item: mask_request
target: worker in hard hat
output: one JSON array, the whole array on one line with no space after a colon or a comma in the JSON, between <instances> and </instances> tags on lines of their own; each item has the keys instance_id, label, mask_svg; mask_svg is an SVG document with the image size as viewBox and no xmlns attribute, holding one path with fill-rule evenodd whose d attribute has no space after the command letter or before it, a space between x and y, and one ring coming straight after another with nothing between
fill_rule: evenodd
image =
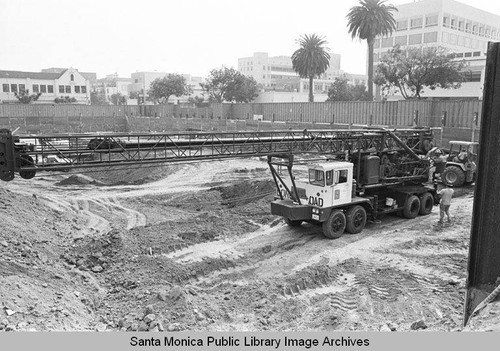
<instances>
[{"instance_id":1,"label":"worker in hard hat","mask_svg":"<svg viewBox=\"0 0 500 351\"><path fill-rule=\"evenodd\" d=\"M445 169L446 168L447 158L439 148L434 148L429 151L428 155L431 165L429 172L429 177L428 182L433 183L436 176L437 175L441 176Z\"/></svg>"}]
</instances>

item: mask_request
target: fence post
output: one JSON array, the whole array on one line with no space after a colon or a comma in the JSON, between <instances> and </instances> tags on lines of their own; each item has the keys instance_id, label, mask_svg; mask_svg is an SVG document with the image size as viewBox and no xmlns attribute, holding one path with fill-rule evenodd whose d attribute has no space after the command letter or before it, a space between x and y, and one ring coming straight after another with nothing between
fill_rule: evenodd
<instances>
[{"instance_id":1,"label":"fence post","mask_svg":"<svg viewBox=\"0 0 500 351\"><path fill-rule=\"evenodd\" d=\"M441 130L440 143L440 147L443 147L443 141L444 127L446 126L447 112L448 111L444 111L442 112L441 125Z\"/></svg>"},{"instance_id":2,"label":"fence post","mask_svg":"<svg viewBox=\"0 0 500 351\"><path fill-rule=\"evenodd\" d=\"M475 134L478 122L478 112L474 112L474 116L472 126L472 131L471 142L474 142L475 140Z\"/></svg>"}]
</instances>

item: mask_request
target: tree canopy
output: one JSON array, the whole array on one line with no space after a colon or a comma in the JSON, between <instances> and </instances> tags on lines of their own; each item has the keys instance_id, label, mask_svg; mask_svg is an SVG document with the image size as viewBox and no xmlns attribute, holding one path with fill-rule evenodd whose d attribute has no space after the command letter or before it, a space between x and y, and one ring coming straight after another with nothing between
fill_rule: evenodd
<instances>
[{"instance_id":1,"label":"tree canopy","mask_svg":"<svg viewBox=\"0 0 500 351\"><path fill-rule=\"evenodd\" d=\"M365 85L359 84L354 85L348 84L347 78L341 77L336 77L334 81L331 85L328 91L328 97L326 101L365 101L369 100L368 91L367 93Z\"/></svg>"},{"instance_id":2,"label":"tree canopy","mask_svg":"<svg viewBox=\"0 0 500 351\"><path fill-rule=\"evenodd\" d=\"M392 5L385 5L386 0L360 0L359 6L355 6L350 9L347 15L348 25L348 31L352 38L357 38L367 41L368 49L368 93L371 101L373 98L373 83L374 71L373 64L374 42L375 38L380 35L390 35L396 27L396 21L393 16L392 11L397 11L397 8Z\"/></svg>"},{"instance_id":3,"label":"tree canopy","mask_svg":"<svg viewBox=\"0 0 500 351\"><path fill-rule=\"evenodd\" d=\"M191 89L186 83L185 77L179 74L168 74L167 76L160 78L155 79L151 84L148 94L153 102L163 104L168 103L169 97L173 95L179 97L183 95L187 95L191 94Z\"/></svg>"},{"instance_id":4,"label":"tree canopy","mask_svg":"<svg viewBox=\"0 0 500 351\"><path fill-rule=\"evenodd\" d=\"M223 68L211 70L204 83L200 83L200 85L204 91L208 94L210 102L239 102L248 103L255 99L258 95L258 88L257 83L253 77L246 76L232 68L222 67Z\"/></svg>"},{"instance_id":5,"label":"tree canopy","mask_svg":"<svg viewBox=\"0 0 500 351\"><path fill-rule=\"evenodd\" d=\"M330 62L330 54L327 52L328 48L324 47L327 41L315 34L309 35L306 34L297 39L297 43L299 44L299 48L292 54L292 61L293 69L298 73L300 77L309 79L309 102L314 102L313 89L313 80L315 77L319 77L328 69Z\"/></svg>"},{"instance_id":6,"label":"tree canopy","mask_svg":"<svg viewBox=\"0 0 500 351\"><path fill-rule=\"evenodd\" d=\"M426 87L433 90L439 87L444 89L455 88L459 88L464 79L463 71L467 66L464 60L456 60L448 54L448 51L442 47L416 47L403 50L396 46L385 54L381 59L377 67L375 83L382 87L383 91L387 94L390 90L395 88L405 99L416 98L420 98L425 86Z\"/></svg>"},{"instance_id":7,"label":"tree canopy","mask_svg":"<svg viewBox=\"0 0 500 351\"><path fill-rule=\"evenodd\" d=\"M106 97L103 93L95 91L91 91L93 92L90 92L90 101L91 105L107 105L109 104L106 99Z\"/></svg>"},{"instance_id":8,"label":"tree canopy","mask_svg":"<svg viewBox=\"0 0 500 351\"><path fill-rule=\"evenodd\" d=\"M19 92L14 92L15 97L19 100L20 103L25 104L29 104L33 102L34 101L38 100L38 98L43 94L41 93L30 94L29 91L30 90L22 90Z\"/></svg>"},{"instance_id":9,"label":"tree canopy","mask_svg":"<svg viewBox=\"0 0 500 351\"><path fill-rule=\"evenodd\" d=\"M110 96L110 100L113 105L126 105L127 101L127 100L126 96L125 96L120 93L115 93Z\"/></svg>"}]
</instances>

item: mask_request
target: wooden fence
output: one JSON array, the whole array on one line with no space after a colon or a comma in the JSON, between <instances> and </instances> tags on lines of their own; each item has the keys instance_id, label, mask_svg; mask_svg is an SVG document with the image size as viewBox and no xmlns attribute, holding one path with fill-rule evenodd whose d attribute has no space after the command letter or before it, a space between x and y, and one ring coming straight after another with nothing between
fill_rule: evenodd
<instances>
[{"instance_id":1,"label":"wooden fence","mask_svg":"<svg viewBox=\"0 0 500 351\"><path fill-rule=\"evenodd\" d=\"M377 125L393 127L421 126L440 127L442 123L448 128L460 128L471 129L474 125L480 125L482 101L477 100L455 101L429 101L409 100L390 102L337 102L307 103L213 104L209 107L187 107L180 105L114 106L70 105L44 105L40 104L24 105L0 105L0 128L19 129L20 133L71 132L116 131L135 131L135 121L140 121L141 125L158 125L156 118L191 118L211 120L254 120L258 117L267 122L308 123ZM143 117L155 118L148 123L144 122Z\"/></svg>"}]
</instances>

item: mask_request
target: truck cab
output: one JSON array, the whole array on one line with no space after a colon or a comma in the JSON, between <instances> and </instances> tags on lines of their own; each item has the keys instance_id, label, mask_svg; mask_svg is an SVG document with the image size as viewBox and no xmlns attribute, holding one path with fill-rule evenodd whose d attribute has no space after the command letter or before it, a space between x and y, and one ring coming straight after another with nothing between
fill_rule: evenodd
<instances>
[{"instance_id":1,"label":"truck cab","mask_svg":"<svg viewBox=\"0 0 500 351\"><path fill-rule=\"evenodd\" d=\"M352 195L353 173L353 164L348 162L331 162L313 165L308 168L308 179L305 181L295 181L297 188L304 189L305 196L304 202L316 207L328 207L342 205L351 202Z\"/></svg>"}]
</instances>

